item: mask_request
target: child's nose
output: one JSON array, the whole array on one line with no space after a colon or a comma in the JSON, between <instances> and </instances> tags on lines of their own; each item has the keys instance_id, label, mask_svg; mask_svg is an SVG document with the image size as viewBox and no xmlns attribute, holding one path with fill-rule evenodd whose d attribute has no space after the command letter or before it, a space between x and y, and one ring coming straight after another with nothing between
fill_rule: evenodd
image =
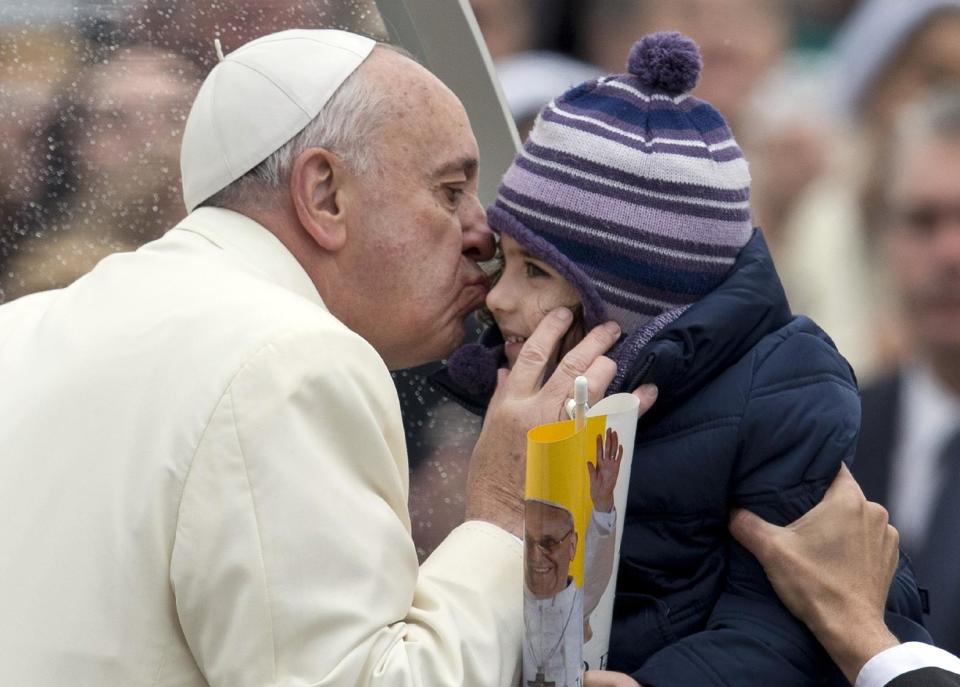
<instances>
[{"instance_id":1,"label":"child's nose","mask_svg":"<svg viewBox=\"0 0 960 687\"><path fill-rule=\"evenodd\" d=\"M486 297L486 306L492 312L509 312L512 308L512 301L505 281L502 277L488 293Z\"/></svg>"}]
</instances>

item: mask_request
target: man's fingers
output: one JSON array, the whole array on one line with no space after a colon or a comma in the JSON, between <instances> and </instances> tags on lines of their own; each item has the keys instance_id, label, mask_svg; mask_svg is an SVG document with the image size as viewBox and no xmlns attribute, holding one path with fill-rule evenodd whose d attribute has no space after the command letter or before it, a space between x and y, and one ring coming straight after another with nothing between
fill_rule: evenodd
<instances>
[{"instance_id":1,"label":"man's fingers","mask_svg":"<svg viewBox=\"0 0 960 687\"><path fill-rule=\"evenodd\" d=\"M643 384L632 392L640 401L640 405L638 410L639 416L643 416L654 404L658 396L658 388L653 384Z\"/></svg>"},{"instance_id":2,"label":"man's fingers","mask_svg":"<svg viewBox=\"0 0 960 687\"><path fill-rule=\"evenodd\" d=\"M764 565L774 545L776 539L783 529L766 521L748 510L739 508L733 510L730 521L729 529L734 538L749 551Z\"/></svg>"},{"instance_id":3,"label":"man's fingers","mask_svg":"<svg viewBox=\"0 0 960 687\"><path fill-rule=\"evenodd\" d=\"M616 364L612 359L601 355L594 360L583 375L588 380L588 403L592 406L602 400L610 383L616 374L617 369Z\"/></svg>"},{"instance_id":4,"label":"man's fingers","mask_svg":"<svg viewBox=\"0 0 960 687\"><path fill-rule=\"evenodd\" d=\"M898 565L900 556L899 545L899 533L896 528L888 524L886 530L886 569L892 581Z\"/></svg>"},{"instance_id":5,"label":"man's fingers","mask_svg":"<svg viewBox=\"0 0 960 687\"><path fill-rule=\"evenodd\" d=\"M887 537L893 550L898 560L899 558L899 541L900 537L899 532L894 526L887 524Z\"/></svg>"},{"instance_id":6,"label":"man's fingers","mask_svg":"<svg viewBox=\"0 0 960 687\"><path fill-rule=\"evenodd\" d=\"M542 380L545 368L553 357L564 335L572 324L572 312L566 308L558 308L545 315L524 344L510 373L509 381L511 388L521 392L531 393L536 391ZM572 377L565 390L572 388Z\"/></svg>"},{"instance_id":7,"label":"man's fingers","mask_svg":"<svg viewBox=\"0 0 960 687\"><path fill-rule=\"evenodd\" d=\"M605 447L607 461L617 461L618 453L622 455L622 448L619 444L618 436L616 432L608 428L607 433L606 445Z\"/></svg>"},{"instance_id":8,"label":"man's fingers","mask_svg":"<svg viewBox=\"0 0 960 687\"><path fill-rule=\"evenodd\" d=\"M616 323L609 322L593 329L561 359L556 370L544 385L544 390L561 398L569 396L574 380L577 376L583 375L587 377L589 397L592 403L600 399L616 372L616 365L608 358L600 357L619 339L620 329ZM530 343L529 338L525 347Z\"/></svg>"},{"instance_id":9,"label":"man's fingers","mask_svg":"<svg viewBox=\"0 0 960 687\"><path fill-rule=\"evenodd\" d=\"M505 389L510 372L508 368L499 368L497 372L497 380L493 396L490 402L492 406L500 396L505 393Z\"/></svg>"},{"instance_id":10,"label":"man's fingers","mask_svg":"<svg viewBox=\"0 0 960 687\"><path fill-rule=\"evenodd\" d=\"M866 500L859 485L856 481L846 464L842 463L837 475L825 494L823 500L825 501L836 498L842 499L859 497L860 500Z\"/></svg>"},{"instance_id":11,"label":"man's fingers","mask_svg":"<svg viewBox=\"0 0 960 687\"><path fill-rule=\"evenodd\" d=\"M866 504L867 511L874 522L878 523L879 527L886 527L889 523L889 513L883 506L878 503L868 501Z\"/></svg>"}]
</instances>

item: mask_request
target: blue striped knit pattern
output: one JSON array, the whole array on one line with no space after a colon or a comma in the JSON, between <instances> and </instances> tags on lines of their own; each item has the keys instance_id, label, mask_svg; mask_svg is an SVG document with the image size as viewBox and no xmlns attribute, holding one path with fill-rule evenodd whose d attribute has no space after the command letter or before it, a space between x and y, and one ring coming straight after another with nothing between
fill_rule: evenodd
<instances>
[{"instance_id":1,"label":"blue striped knit pattern","mask_svg":"<svg viewBox=\"0 0 960 687\"><path fill-rule=\"evenodd\" d=\"M588 327L608 319L616 320L627 334L663 313L688 306L715 288L723 279L752 233L749 199L750 178L747 164L725 120L710 104L686 94L664 92L631 73L600 78L571 89L544 108L522 150L505 175L489 215L490 225L520 242L529 251L555 267L581 294ZM667 34L675 40L692 41L676 34ZM643 40L658 39L661 33Z\"/></svg>"}]
</instances>

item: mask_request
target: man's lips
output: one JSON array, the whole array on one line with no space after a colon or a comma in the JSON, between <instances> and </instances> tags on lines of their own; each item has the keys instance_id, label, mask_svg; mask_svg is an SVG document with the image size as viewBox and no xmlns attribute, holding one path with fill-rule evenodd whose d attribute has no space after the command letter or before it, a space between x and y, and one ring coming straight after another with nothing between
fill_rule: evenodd
<instances>
[{"instance_id":1,"label":"man's lips","mask_svg":"<svg viewBox=\"0 0 960 687\"><path fill-rule=\"evenodd\" d=\"M489 279L484 275L480 275L467 280L464 284L461 293L466 294L469 299L465 309L469 312L475 310L483 305L490 287Z\"/></svg>"},{"instance_id":2,"label":"man's lips","mask_svg":"<svg viewBox=\"0 0 960 687\"><path fill-rule=\"evenodd\" d=\"M485 275L481 273L481 274L475 276L468 279L465 284L466 287L475 287L473 286L481 287L485 292L489 290L490 286L490 279Z\"/></svg>"}]
</instances>

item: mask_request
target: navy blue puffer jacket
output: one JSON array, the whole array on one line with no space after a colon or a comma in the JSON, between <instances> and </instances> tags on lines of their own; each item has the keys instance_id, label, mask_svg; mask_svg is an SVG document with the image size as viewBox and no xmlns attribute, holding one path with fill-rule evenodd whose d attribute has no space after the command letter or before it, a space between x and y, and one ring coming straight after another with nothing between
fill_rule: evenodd
<instances>
[{"instance_id":1,"label":"navy blue puffer jacket","mask_svg":"<svg viewBox=\"0 0 960 687\"><path fill-rule=\"evenodd\" d=\"M781 526L801 516L820 500L843 462L853 458L860 422L859 394L853 374L826 334L807 318L792 316L762 236L756 231L724 282L642 345L628 338L617 349L619 371L613 393L653 381L661 389L656 405L639 423L626 509L608 668L630 673L642 684L657 687L726 686L799 687L848 684L807 629L781 605L758 562L728 535L729 512L734 506L743 506ZM930 641L920 623L921 601L910 568L902 561L888 599L888 623L901 640ZM479 399L460 398L476 408Z\"/></svg>"}]
</instances>

